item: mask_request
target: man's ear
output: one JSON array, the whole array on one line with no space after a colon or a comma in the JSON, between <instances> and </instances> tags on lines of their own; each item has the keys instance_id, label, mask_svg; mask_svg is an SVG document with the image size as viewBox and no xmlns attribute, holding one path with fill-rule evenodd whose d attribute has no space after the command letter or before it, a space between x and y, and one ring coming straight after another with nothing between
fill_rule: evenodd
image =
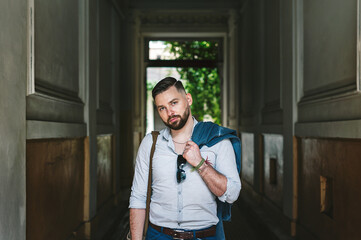
<instances>
[{"instance_id":1,"label":"man's ear","mask_svg":"<svg viewBox=\"0 0 361 240\"><path fill-rule=\"evenodd\" d=\"M190 93L187 93L186 96L186 98L188 102L189 106L191 106L193 102L193 101L192 97Z\"/></svg>"}]
</instances>

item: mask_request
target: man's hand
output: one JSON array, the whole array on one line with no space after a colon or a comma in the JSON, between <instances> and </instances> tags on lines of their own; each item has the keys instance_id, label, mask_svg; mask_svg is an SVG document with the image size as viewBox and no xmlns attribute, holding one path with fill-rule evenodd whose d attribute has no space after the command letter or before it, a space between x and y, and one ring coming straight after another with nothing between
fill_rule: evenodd
<instances>
[{"instance_id":1,"label":"man's hand","mask_svg":"<svg viewBox=\"0 0 361 240\"><path fill-rule=\"evenodd\" d=\"M183 153L183 157L187 160L188 163L194 167L196 167L202 160L202 159L198 145L192 141L188 141L186 144L185 149Z\"/></svg>"},{"instance_id":2,"label":"man's hand","mask_svg":"<svg viewBox=\"0 0 361 240\"><path fill-rule=\"evenodd\" d=\"M201 168L203 169L199 172L199 173L203 180L206 184L211 192L214 194L219 197L221 196L226 192L227 188L227 178L223 175L219 173L214 169L210 166L208 164L204 163ZM187 161L190 164L194 167L196 167L202 160L202 159L198 145L192 141L188 141L186 144L185 150L184 151L183 156Z\"/></svg>"}]
</instances>

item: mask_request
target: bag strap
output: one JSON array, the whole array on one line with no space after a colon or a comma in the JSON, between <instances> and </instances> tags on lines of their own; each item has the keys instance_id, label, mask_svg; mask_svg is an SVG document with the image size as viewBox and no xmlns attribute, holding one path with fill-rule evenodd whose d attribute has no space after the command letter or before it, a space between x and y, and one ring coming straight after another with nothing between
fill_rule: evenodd
<instances>
[{"instance_id":1,"label":"bag strap","mask_svg":"<svg viewBox=\"0 0 361 240\"><path fill-rule=\"evenodd\" d=\"M152 131L153 142L150 155L149 168L148 182L147 193L146 208L146 212L144 228L143 235L146 236L147 228L148 230L149 219L150 201L151 191L152 173L152 163L153 157L155 150L156 143L158 135L159 135L159 131Z\"/></svg>"}]
</instances>

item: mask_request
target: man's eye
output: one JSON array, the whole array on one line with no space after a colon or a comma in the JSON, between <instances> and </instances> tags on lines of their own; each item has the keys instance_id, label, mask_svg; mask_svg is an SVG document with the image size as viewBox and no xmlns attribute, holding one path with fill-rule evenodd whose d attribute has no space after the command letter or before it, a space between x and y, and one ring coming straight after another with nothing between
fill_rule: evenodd
<instances>
[{"instance_id":1,"label":"man's eye","mask_svg":"<svg viewBox=\"0 0 361 240\"><path fill-rule=\"evenodd\" d=\"M172 106L173 105L177 104L176 100L175 102L172 102Z\"/></svg>"},{"instance_id":2,"label":"man's eye","mask_svg":"<svg viewBox=\"0 0 361 240\"><path fill-rule=\"evenodd\" d=\"M164 110L164 107L160 107L162 108L159 108L159 112L160 111Z\"/></svg>"}]
</instances>

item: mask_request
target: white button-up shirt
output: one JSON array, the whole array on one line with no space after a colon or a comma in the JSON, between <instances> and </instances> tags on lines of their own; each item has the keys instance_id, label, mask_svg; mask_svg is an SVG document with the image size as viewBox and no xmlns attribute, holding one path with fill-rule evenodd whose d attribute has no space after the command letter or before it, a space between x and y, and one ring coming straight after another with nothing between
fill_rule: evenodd
<instances>
[{"instance_id":1,"label":"white button-up shirt","mask_svg":"<svg viewBox=\"0 0 361 240\"><path fill-rule=\"evenodd\" d=\"M176 175L177 169L177 159L178 155L175 150L169 128L161 130L157 140L155 152L153 157L152 174L152 191L150 209L150 222L159 226L175 229L183 229L190 230L206 228L218 224L216 197L208 188L197 171L191 171L193 168L188 162L183 169L186 173L186 178L182 183L177 183ZM232 203L238 198L241 188L241 184L236 164L234 151L230 140L226 139L211 147L203 146L200 150L202 157L210 162L211 166L227 178L227 190L222 196L218 197L220 201L225 202ZM137 156L129 208L133 208L146 209L146 204L147 185L148 178L150 153L152 144L152 134L147 134L140 145ZM197 124L196 119L193 124Z\"/></svg>"}]
</instances>

